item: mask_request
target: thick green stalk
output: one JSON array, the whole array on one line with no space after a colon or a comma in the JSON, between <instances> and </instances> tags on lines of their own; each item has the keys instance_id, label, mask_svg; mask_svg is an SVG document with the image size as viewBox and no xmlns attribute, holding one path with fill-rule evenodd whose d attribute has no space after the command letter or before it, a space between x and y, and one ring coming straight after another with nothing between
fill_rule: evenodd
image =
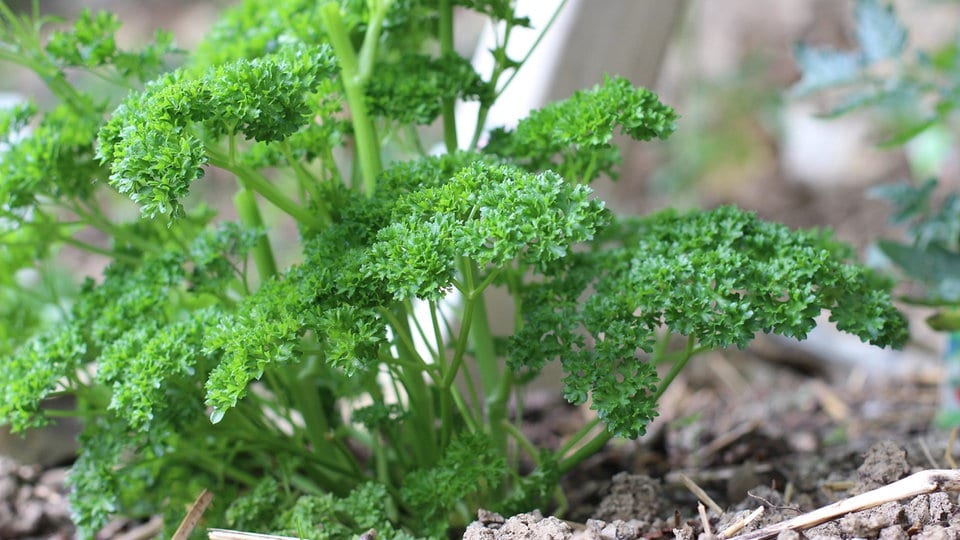
<instances>
[{"instance_id":1,"label":"thick green stalk","mask_svg":"<svg viewBox=\"0 0 960 540\"><path fill-rule=\"evenodd\" d=\"M246 227L264 231L265 229L263 221L253 193L250 189L242 188L234 196L234 202L241 221ZM276 275L278 271L273 252L269 239L265 233L260 236L252 251L252 254L260 279L264 281Z\"/></svg>"},{"instance_id":2,"label":"thick green stalk","mask_svg":"<svg viewBox=\"0 0 960 540\"><path fill-rule=\"evenodd\" d=\"M441 55L445 56L455 54L454 45L454 25L453 8L451 0L439 0L438 10L439 14L439 39ZM458 150L455 110L455 98L444 98L442 102L442 111L445 147L448 153L453 153Z\"/></svg>"},{"instance_id":3,"label":"thick green stalk","mask_svg":"<svg viewBox=\"0 0 960 540\"><path fill-rule=\"evenodd\" d=\"M323 198L318 179L306 169L300 161L296 159L288 141L284 141L280 147L281 151L286 159L301 185L302 189L306 191L314 202L318 213L323 221L328 224L333 221L330 209L330 203Z\"/></svg>"},{"instance_id":4,"label":"thick green stalk","mask_svg":"<svg viewBox=\"0 0 960 540\"><path fill-rule=\"evenodd\" d=\"M480 284L476 284L477 269L472 261L464 259L461 263L468 298L465 309L470 311L469 323L470 337L484 395L484 414L488 428L499 448L506 448L506 433L498 427L506 417L507 405L513 386L512 374L504 372L498 359L494 345L494 335L490 328L484 293L489 280L485 280Z\"/></svg>"},{"instance_id":5,"label":"thick green stalk","mask_svg":"<svg viewBox=\"0 0 960 540\"><path fill-rule=\"evenodd\" d=\"M397 355L402 363L396 366L397 375L408 397L410 410L417 411L413 422L405 424L406 432L405 439L413 449L419 464L434 463L439 457L439 448L432 436L436 432L434 424L436 416L431 390L423 376L424 371L428 371L414 346L409 321L409 314L402 304L397 304L391 309L381 311L390 313L387 318L391 323L391 329L394 336L400 342L397 346ZM442 432L437 442L443 440Z\"/></svg>"},{"instance_id":6,"label":"thick green stalk","mask_svg":"<svg viewBox=\"0 0 960 540\"><path fill-rule=\"evenodd\" d=\"M376 187L376 178L382 168L378 136L367 110L364 87L369 73L362 73L355 50L350 42L337 2L329 2L322 7L320 12L331 43L340 65L342 82L351 114L361 178L365 192L369 195L374 194ZM365 41L365 48L362 52L365 63L371 62L376 40L370 38L372 23Z\"/></svg>"}]
</instances>

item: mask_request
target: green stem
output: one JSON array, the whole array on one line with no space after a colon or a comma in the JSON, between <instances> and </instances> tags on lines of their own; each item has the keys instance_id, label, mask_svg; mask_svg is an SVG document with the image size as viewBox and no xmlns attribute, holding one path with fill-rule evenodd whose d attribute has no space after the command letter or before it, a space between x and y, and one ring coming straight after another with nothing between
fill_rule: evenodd
<instances>
[{"instance_id":1,"label":"green stem","mask_svg":"<svg viewBox=\"0 0 960 540\"><path fill-rule=\"evenodd\" d=\"M329 207L329 202L324 199L319 189L319 183L316 177L307 170L300 161L296 159L287 140L280 145L281 151L300 183L303 189L307 191L314 202L322 220L328 225L333 222Z\"/></svg>"},{"instance_id":2,"label":"green stem","mask_svg":"<svg viewBox=\"0 0 960 540\"><path fill-rule=\"evenodd\" d=\"M558 6L547 23L521 61L516 65L507 66L504 62L498 61L495 66L489 84L496 89L500 77L508 67L512 67L513 71L505 83L497 90L494 98L488 103L482 103L477 116L477 123L469 146L469 150L475 150L479 144L479 140L485 130L486 120L491 106L512 82L518 72L540 44L546 34L556 21L559 14L566 4L566 0L563 0ZM497 46L505 48L513 27L512 23L508 20L505 31L503 43Z\"/></svg>"},{"instance_id":3,"label":"green stem","mask_svg":"<svg viewBox=\"0 0 960 540\"><path fill-rule=\"evenodd\" d=\"M451 0L439 0L438 8L439 16L439 38L441 57L455 54L453 37L454 33L454 25L453 8ZM445 97L442 101L442 111L445 146L448 153L454 153L458 148L455 111L455 99Z\"/></svg>"},{"instance_id":4,"label":"green stem","mask_svg":"<svg viewBox=\"0 0 960 540\"><path fill-rule=\"evenodd\" d=\"M285 382L291 390L291 396L295 404L296 409L301 413L307 438L312 445L314 453L322 453L335 460L336 465L347 469L359 475L361 469L354 455L343 441L339 439L330 440L326 437L331 431L331 427L326 415L320 398L318 386L313 377L298 378L293 370L284 370L284 376ZM337 452L330 452L333 448Z\"/></svg>"},{"instance_id":5,"label":"green stem","mask_svg":"<svg viewBox=\"0 0 960 540\"><path fill-rule=\"evenodd\" d=\"M376 54L383 23L390 6L393 0L373 0L368 2L370 15L360 52L358 71L359 80L365 84L369 80L373 73L373 67L376 60Z\"/></svg>"},{"instance_id":6,"label":"green stem","mask_svg":"<svg viewBox=\"0 0 960 540\"><path fill-rule=\"evenodd\" d=\"M603 447L614 435L605 429L595 436L569 456L561 460L558 466L559 473L564 475L586 459L600 451ZM600 419L595 419L585 426L578 434L582 433L585 435L600 423Z\"/></svg>"},{"instance_id":7,"label":"green stem","mask_svg":"<svg viewBox=\"0 0 960 540\"><path fill-rule=\"evenodd\" d=\"M441 388L446 389L451 386L463 362L463 358L468 344L470 332L475 311L473 305L474 299L467 299L465 303L463 318L462 317L460 331L455 345L453 357L448 367L440 384Z\"/></svg>"},{"instance_id":8,"label":"green stem","mask_svg":"<svg viewBox=\"0 0 960 540\"><path fill-rule=\"evenodd\" d=\"M132 263L138 262L137 258L124 253L117 252L91 244L83 242L67 235L58 237L62 242L66 244L88 252L105 256L112 259L121 260Z\"/></svg>"},{"instance_id":9,"label":"green stem","mask_svg":"<svg viewBox=\"0 0 960 540\"><path fill-rule=\"evenodd\" d=\"M234 197L234 201L241 222L245 227L263 231L252 250L253 259L262 282L278 274L277 267L270 241L254 196L251 190L246 188L241 188Z\"/></svg>"},{"instance_id":10,"label":"green stem","mask_svg":"<svg viewBox=\"0 0 960 540\"><path fill-rule=\"evenodd\" d=\"M695 344L696 340L693 336L689 336L682 356L675 362L666 376L661 381L655 393L651 398L655 402L657 402L669 386L691 358L695 355ZM670 334L668 332L662 339L664 342L669 340Z\"/></svg>"},{"instance_id":11,"label":"green stem","mask_svg":"<svg viewBox=\"0 0 960 540\"><path fill-rule=\"evenodd\" d=\"M372 196L376 188L376 178L382 168L378 137L375 128L367 110L364 87L369 73L363 73L343 22L338 2L329 2L321 7L320 13L327 31L330 41L341 67L341 77L351 114L363 188L368 196ZM372 64L376 39L372 39L372 32L379 34L379 24L383 23L381 17L376 27L377 20L371 20L364 42L363 62ZM373 68L365 66L369 71Z\"/></svg>"},{"instance_id":12,"label":"green stem","mask_svg":"<svg viewBox=\"0 0 960 540\"><path fill-rule=\"evenodd\" d=\"M387 362L394 365L408 369L418 369L422 372L426 372L436 381L440 380L439 366L435 368L419 361L419 355L412 337L409 331L409 325L402 322L401 316L387 308L383 308L377 311L383 317L384 317L390 326L395 338L399 340L398 351L400 351L399 358L390 358Z\"/></svg>"},{"instance_id":13,"label":"green stem","mask_svg":"<svg viewBox=\"0 0 960 540\"><path fill-rule=\"evenodd\" d=\"M157 249L157 245L142 239L135 234L112 223L103 213L101 209L87 202L77 200L73 201L60 201L60 206L74 213L82 219L86 224L112 236L115 242L120 241L135 247L145 253L149 253Z\"/></svg>"},{"instance_id":14,"label":"green stem","mask_svg":"<svg viewBox=\"0 0 960 540\"><path fill-rule=\"evenodd\" d=\"M254 169L231 160L229 155L218 149L208 145L206 151L211 164L235 174L240 182L247 188L252 189L303 225L315 230L322 230L325 225L324 221L286 196L281 190L276 187L264 176Z\"/></svg>"},{"instance_id":15,"label":"green stem","mask_svg":"<svg viewBox=\"0 0 960 540\"><path fill-rule=\"evenodd\" d=\"M511 436L531 459L536 467L540 465L540 457L539 452L535 445L525 436L519 428L508 421L504 420L500 423L499 427Z\"/></svg>"},{"instance_id":16,"label":"green stem","mask_svg":"<svg viewBox=\"0 0 960 540\"><path fill-rule=\"evenodd\" d=\"M473 313L470 319L470 337L484 395L484 413L494 439L499 448L505 449L506 434L497 428L506 417L507 402L513 387L513 373L504 373L499 362L494 345L494 335L490 328L484 293L485 289L492 281L493 272L478 286L476 282L477 269L472 261L464 259L461 263L463 270L465 286L468 292L467 308Z\"/></svg>"},{"instance_id":17,"label":"green stem","mask_svg":"<svg viewBox=\"0 0 960 540\"><path fill-rule=\"evenodd\" d=\"M436 414L431 389L424 380L423 373L426 365L421 358L412 341L412 334L409 322L409 315L402 305L398 304L392 308L389 318L395 338L401 335L400 342L405 342L405 346L397 346L398 360L406 364L418 366L413 369L401 366L397 368L398 377L409 399L410 410L417 411L413 421L405 425L409 431L405 439L411 443L418 462L421 466L439 459L440 447L430 435L436 433L435 424ZM441 428L439 441L443 441L445 436ZM441 422L442 428L448 428L448 422Z\"/></svg>"},{"instance_id":18,"label":"green stem","mask_svg":"<svg viewBox=\"0 0 960 540\"><path fill-rule=\"evenodd\" d=\"M500 96L512 82L521 68L529 59L538 47L547 33L556 21L560 13L565 7L567 0L562 0L557 6L547 23L535 40L533 44L508 78L504 83L502 87L497 90L495 99L500 97ZM505 42L508 38L509 32L509 26L508 31L505 37Z\"/></svg>"}]
</instances>

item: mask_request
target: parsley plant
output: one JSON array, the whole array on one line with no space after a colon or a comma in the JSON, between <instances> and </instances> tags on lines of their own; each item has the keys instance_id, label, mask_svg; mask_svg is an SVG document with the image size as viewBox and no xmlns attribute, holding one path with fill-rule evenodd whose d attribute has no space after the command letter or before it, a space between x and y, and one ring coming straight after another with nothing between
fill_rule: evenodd
<instances>
[{"instance_id":1,"label":"parsley plant","mask_svg":"<svg viewBox=\"0 0 960 540\"><path fill-rule=\"evenodd\" d=\"M33 70L56 98L3 111L0 164L0 295L24 309L0 309L0 419L21 431L66 413L83 417L82 451L70 475L72 509L82 537L92 537L113 513L141 516L162 512L174 528L186 504L204 487L218 496L206 517L211 524L314 538L341 538L375 528L382 538L443 537L449 527L465 525L479 506L510 512L547 504L555 497L559 478L615 436L637 437L656 415L657 399L691 357L704 350L747 345L758 331L804 338L825 309L840 328L882 347L905 339L905 321L891 305L887 283L852 261L852 252L823 232L794 232L731 207L683 214L671 210L640 219L613 216L593 194L590 182L617 176L616 132L640 140L667 138L678 116L652 93L616 76L537 111L511 129L498 128L480 145L483 119L521 62L505 54L510 33L529 24L507 0L246 0L225 13L202 45L188 55L176 49L167 33L137 52L117 48L115 16L85 12L71 26L49 33L39 14L20 15L0 2L0 58ZM597 419L558 448L536 448L508 407L549 360L563 364L563 396L597 410ZM492 73L482 77L453 49L454 9L472 10L490 18L500 29ZM509 292L516 315L515 330L504 337L491 332L485 297L495 287ZM70 288L62 248L91 252L109 263L104 271ZM459 100L479 101L479 129L470 141L457 141L454 104ZM297 232L293 264L279 264L276 247L288 220ZM444 154L428 156L418 125L442 125ZM213 174L235 181L232 210L203 181ZM43 399L63 392L77 396L77 411L49 410ZM139 210L132 217L118 200L132 201ZM676 350L667 345L678 335L686 345Z\"/></svg>"}]
</instances>

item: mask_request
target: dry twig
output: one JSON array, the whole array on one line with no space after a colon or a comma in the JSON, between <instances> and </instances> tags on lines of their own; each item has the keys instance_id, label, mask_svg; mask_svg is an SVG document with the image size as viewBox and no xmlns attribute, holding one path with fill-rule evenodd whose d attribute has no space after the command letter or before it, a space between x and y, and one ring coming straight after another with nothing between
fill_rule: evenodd
<instances>
[{"instance_id":1,"label":"dry twig","mask_svg":"<svg viewBox=\"0 0 960 540\"><path fill-rule=\"evenodd\" d=\"M925 440L921 437L917 439L922 451L926 458L933 468L941 468L941 467L934 458L930 449Z\"/></svg>"},{"instance_id":2,"label":"dry twig","mask_svg":"<svg viewBox=\"0 0 960 540\"><path fill-rule=\"evenodd\" d=\"M697 508L698 508L699 517L700 517L704 532L709 536L713 536L713 532L706 511L706 509L702 502L698 502Z\"/></svg>"},{"instance_id":3,"label":"dry twig","mask_svg":"<svg viewBox=\"0 0 960 540\"><path fill-rule=\"evenodd\" d=\"M684 485L704 504L706 504L716 515L720 516L724 513L721 507L701 488L687 476L681 473L679 476Z\"/></svg>"},{"instance_id":4,"label":"dry twig","mask_svg":"<svg viewBox=\"0 0 960 540\"><path fill-rule=\"evenodd\" d=\"M957 439L958 429L959 428L955 427L951 431L949 437L947 445L945 451L944 458L949 466L953 469L957 469L958 467L956 462L953 457L953 449Z\"/></svg>"},{"instance_id":5,"label":"dry twig","mask_svg":"<svg viewBox=\"0 0 960 540\"><path fill-rule=\"evenodd\" d=\"M737 533L747 525L761 516L764 512L764 507L760 506L752 512L745 518L740 518L720 533L720 538L728 538L732 535Z\"/></svg>"},{"instance_id":6,"label":"dry twig","mask_svg":"<svg viewBox=\"0 0 960 540\"><path fill-rule=\"evenodd\" d=\"M163 519L159 516L154 516L148 521L136 527L116 536L112 536L113 540L146 540L157 537L162 533L163 527Z\"/></svg>"},{"instance_id":7,"label":"dry twig","mask_svg":"<svg viewBox=\"0 0 960 540\"><path fill-rule=\"evenodd\" d=\"M960 470L933 469L920 472L893 483L835 503L785 521L748 533L736 537L731 540L763 540L775 537L782 531L793 530L804 530L850 513L875 507L885 503L940 491L960 491Z\"/></svg>"},{"instance_id":8,"label":"dry twig","mask_svg":"<svg viewBox=\"0 0 960 540\"><path fill-rule=\"evenodd\" d=\"M253 533L232 530L220 529L208 529L208 536L209 540L301 540L295 537L291 537L265 534Z\"/></svg>"},{"instance_id":9,"label":"dry twig","mask_svg":"<svg viewBox=\"0 0 960 540\"><path fill-rule=\"evenodd\" d=\"M171 540L187 540L190 535L200 520L212 500L213 496L208 490L204 489L198 496L192 504L187 514L184 518L172 537Z\"/></svg>"},{"instance_id":10,"label":"dry twig","mask_svg":"<svg viewBox=\"0 0 960 540\"><path fill-rule=\"evenodd\" d=\"M759 428L763 424L759 418L746 422L727 432L719 436L703 447L697 453L697 457L701 460L717 452L739 440L743 437Z\"/></svg>"}]
</instances>

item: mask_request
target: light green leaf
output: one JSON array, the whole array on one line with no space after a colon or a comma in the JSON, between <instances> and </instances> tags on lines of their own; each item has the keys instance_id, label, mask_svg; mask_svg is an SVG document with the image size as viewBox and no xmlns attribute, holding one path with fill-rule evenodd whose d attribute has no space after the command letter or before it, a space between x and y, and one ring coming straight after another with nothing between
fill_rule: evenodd
<instances>
[{"instance_id":1,"label":"light green leaf","mask_svg":"<svg viewBox=\"0 0 960 540\"><path fill-rule=\"evenodd\" d=\"M858 55L854 53L839 51L830 48L812 47L802 43L795 46L795 56L802 73L802 79L794 86L793 91L796 95L801 95L833 86L848 83L855 80L859 72L861 65Z\"/></svg>"},{"instance_id":2,"label":"light green leaf","mask_svg":"<svg viewBox=\"0 0 960 540\"><path fill-rule=\"evenodd\" d=\"M884 59L898 56L903 51L907 36L907 31L900 23L890 5L883 4L878 0L858 0L855 12L857 27L857 38L861 48L864 60L869 63Z\"/></svg>"}]
</instances>

